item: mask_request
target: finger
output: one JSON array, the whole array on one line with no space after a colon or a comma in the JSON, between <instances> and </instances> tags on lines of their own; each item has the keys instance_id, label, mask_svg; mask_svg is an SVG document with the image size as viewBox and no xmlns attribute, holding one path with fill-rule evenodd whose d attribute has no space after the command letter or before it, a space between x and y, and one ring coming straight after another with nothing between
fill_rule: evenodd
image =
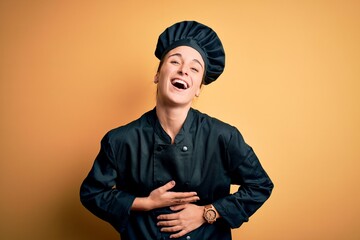
<instances>
[{"instance_id":1,"label":"finger","mask_svg":"<svg viewBox=\"0 0 360 240\"><path fill-rule=\"evenodd\" d=\"M188 203L184 200L186 199L173 199L172 202L177 205L181 204L185 204Z\"/></svg>"},{"instance_id":2,"label":"finger","mask_svg":"<svg viewBox=\"0 0 360 240\"><path fill-rule=\"evenodd\" d=\"M171 181L160 187L158 188L161 190L164 192L165 192L173 188L175 185L176 184L174 180Z\"/></svg>"},{"instance_id":3,"label":"finger","mask_svg":"<svg viewBox=\"0 0 360 240\"><path fill-rule=\"evenodd\" d=\"M172 200L172 202L178 205L181 205L179 204L183 205L189 203L195 202L199 200L200 198L197 196L192 196L194 197L181 198L177 198Z\"/></svg>"},{"instance_id":4,"label":"finger","mask_svg":"<svg viewBox=\"0 0 360 240\"><path fill-rule=\"evenodd\" d=\"M181 204L179 205L175 205L170 207L171 210L174 211L179 211L183 209L185 209L187 204Z\"/></svg>"},{"instance_id":5,"label":"finger","mask_svg":"<svg viewBox=\"0 0 360 240\"><path fill-rule=\"evenodd\" d=\"M182 227L178 225L179 226L165 227L161 228L160 231L163 232L177 232L183 229L182 228Z\"/></svg>"},{"instance_id":6,"label":"finger","mask_svg":"<svg viewBox=\"0 0 360 240\"><path fill-rule=\"evenodd\" d=\"M178 225L179 225L179 221L177 220L171 220L167 221L159 221L157 224L157 226L166 227L172 227Z\"/></svg>"},{"instance_id":7,"label":"finger","mask_svg":"<svg viewBox=\"0 0 360 240\"><path fill-rule=\"evenodd\" d=\"M183 236L188 233L186 230L181 230L181 231L175 234L170 235L170 238L179 238Z\"/></svg>"},{"instance_id":8,"label":"finger","mask_svg":"<svg viewBox=\"0 0 360 240\"><path fill-rule=\"evenodd\" d=\"M163 214L158 216L157 219L160 220L173 220L178 219L178 213L172 213L168 214Z\"/></svg>"},{"instance_id":9,"label":"finger","mask_svg":"<svg viewBox=\"0 0 360 240\"><path fill-rule=\"evenodd\" d=\"M197 196L197 193L195 192L172 192L172 197L175 198L180 199L184 198L188 198L192 197Z\"/></svg>"}]
</instances>

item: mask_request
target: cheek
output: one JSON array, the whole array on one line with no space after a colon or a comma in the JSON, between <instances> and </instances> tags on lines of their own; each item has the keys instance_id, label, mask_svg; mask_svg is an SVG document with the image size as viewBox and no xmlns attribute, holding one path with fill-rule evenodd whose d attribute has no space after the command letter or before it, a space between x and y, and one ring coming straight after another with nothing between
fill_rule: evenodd
<instances>
[{"instance_id":1,"label":"cheek","mask_svg":"<svg viewBox=\"0 0 360 240\"><path fill-rule=\"evenodd\" d=\"M203 79L203 77L202 76L198 76L195 80L194 82L194 86L195 84L197 88L201 88L202 83Z\"/></svg>"}]
</instances>

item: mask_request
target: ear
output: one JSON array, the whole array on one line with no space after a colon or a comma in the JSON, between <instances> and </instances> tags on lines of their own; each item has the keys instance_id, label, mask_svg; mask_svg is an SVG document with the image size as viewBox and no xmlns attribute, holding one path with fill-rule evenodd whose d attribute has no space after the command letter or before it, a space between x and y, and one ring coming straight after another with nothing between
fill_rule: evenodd
<instances>
[{"instance_id":1,"label":"ear","mask_svg":"<svg viewBox=\"0 0 360 240\"><path fill-rule=\"evenodd\" d=\"M202 87L199 87L195 94L196 97L199 97L200 96L201 88Z\"/></svg>"},{"instance_id":2,"label":"ear","mask_svg":"<svg viewBox=\"0 0 360 240\"><path fill-rule=\"evenodd\" d=\"M154 82L156 85L159 81L158 77L159 79L158 74L157 72L156 75L154 77Z\"/></svg>"}]
</instances>

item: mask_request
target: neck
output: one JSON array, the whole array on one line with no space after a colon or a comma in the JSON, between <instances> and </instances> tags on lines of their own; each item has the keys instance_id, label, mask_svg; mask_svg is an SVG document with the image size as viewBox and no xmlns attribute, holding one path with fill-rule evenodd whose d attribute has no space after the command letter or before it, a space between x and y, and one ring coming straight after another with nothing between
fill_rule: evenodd
<instances>
[{"instance_id":1,"label":"neck","mask_svg":"<svg viewBox=\"0 0 360 240\"><path fill-rule=\"evenodd\" d=\"M176 136L179 132L183 125L186 119L190 107L167 108L166 108L158 104L156 106L156 113L161 125L164 130L171 138L171 142L174 143L174 140Z\"/></svg>"}]
</instances>

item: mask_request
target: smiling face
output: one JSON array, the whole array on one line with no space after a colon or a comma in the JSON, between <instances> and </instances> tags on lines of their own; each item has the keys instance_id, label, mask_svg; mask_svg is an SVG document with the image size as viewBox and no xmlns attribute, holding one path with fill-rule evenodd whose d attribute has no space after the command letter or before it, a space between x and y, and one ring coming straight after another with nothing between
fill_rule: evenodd
<instances>
[{"instance_id":1,"label":"smiling face","mask_svg":"<svg viewBox=\"0 0 360 240\"><path fill-rule=\"evenodd\" d=\"M199 52L192 48L187 46L180 46L173 49L166 54L163 59L160 67L155 77L154 82L158 84L157 97L157 105L170 106L190 106L192 101L195 96L199 96L200 92L200 89L205 69L205 64Z\"/></svg>"}]
</instances>

